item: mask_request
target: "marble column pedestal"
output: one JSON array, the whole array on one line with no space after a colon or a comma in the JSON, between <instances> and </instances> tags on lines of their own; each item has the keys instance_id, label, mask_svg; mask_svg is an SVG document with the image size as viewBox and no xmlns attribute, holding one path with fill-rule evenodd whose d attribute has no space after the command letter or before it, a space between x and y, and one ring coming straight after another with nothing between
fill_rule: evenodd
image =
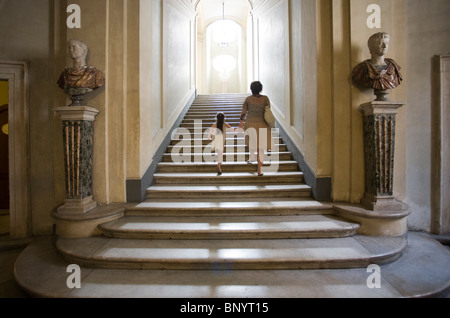
<instances>
[{"instance_id":1,"label":"marble column pedestal","mask_svg":"<svg viewBox=\"0 0 450 318\"><path fill-rule=\"evenodd\" d=\"M375 211L384 211L391 210L395 211L403 209L404 205L393 196L394 176L395 134L397 111L405 104L388 101L374 101L361 105L359 109L363 116L364 122L364 142L365 164L365 194L362 203L366 208Z\"/></svg>"},{"instance_id":2,"label":"marble column pedestal","mask_svg":"<svg viewBox=\"0 0 450 318\"><path fill-rule=\"evenodd\" d=\"M94 201L92 193L92 168L94 129L94 121L99 112L97 109L83 106L55 107L55 111L60 115L63 125L64 158L65 174L66 199L64 205L58 208L58 213L69 215L84 214L97 207L97 203Z\"/></svg>"},{"instance_id":3,"label":"marble column pedestal","mask_svg":"<svg viewBox=\"0 0 450 318\"><path fill-rule=\"evenodd\" d=\"M61 118L63 129L65 180L66 196L65 203L56 209L52 214L55 221L56 233L59 237L70 238L83 238L101 234L98 225L115 220L122 217L125 209L123 204L98 205L93 196L93 155L94 125L95 119L99 112L96 108L82 106L55 107L55 112L59 114Z\"/></svg>"},{"instance_id":4,"label":"marble column pedestal","mask_svg":"<svg viewBox=\"0 0 450 318\"><path fill-rule=\"evenodd\" d=\"M410 213L410 207L394 197L394 166L396 117L399 110L404 104L387 100L378 100L361 105L359 108L364 120L365 185L365 193L360 206L355 206L342 204L336 205L337 214L361 224L360 234L380 236L396 236L405 234L407 230L407 217Z\"/></svg>"}]
</instances>

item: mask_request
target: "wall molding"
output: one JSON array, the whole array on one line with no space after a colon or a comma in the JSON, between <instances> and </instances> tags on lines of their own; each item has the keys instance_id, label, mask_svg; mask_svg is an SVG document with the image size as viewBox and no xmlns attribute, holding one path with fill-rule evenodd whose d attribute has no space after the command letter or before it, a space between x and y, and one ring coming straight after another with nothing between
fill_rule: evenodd
<instances>
[{"instance_id":1,"label":"wall molding","mask_svg":"<svg viewBox=\"0 0 450 318\"><path fill-rule=\"evenodd\" d=\"M434 75L435 79L434 81L433 96L435 96L433 117L432 132L433 137L432 170L431 231L435 234L450 234L450 199L447 197L450 190L450 182L448 178L450 174L450 147L447 145L450 138L450 130L449 126L450 120L450 113L448 106L450 95L449 83L450 61L450 54L440 55L435 56Z\"/></svg>"}]
</instances>

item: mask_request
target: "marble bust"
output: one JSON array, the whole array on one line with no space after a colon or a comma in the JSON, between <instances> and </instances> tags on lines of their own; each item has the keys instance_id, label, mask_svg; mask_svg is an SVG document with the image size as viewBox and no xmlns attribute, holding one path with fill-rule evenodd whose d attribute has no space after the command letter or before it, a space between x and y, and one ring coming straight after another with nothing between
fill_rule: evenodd
<instances>
[{"instance_id":1,"label":"marble bust","mask_svg":"<svg viewBox=\"0 0 450 318\"><path fill-rule=\"evenodd\" d=\"M87 45L81 41L77 40L70 40L68 43L68 53L73 62L72 67L66 67L60 76L57 85L69 96L72 101L72 106L79 106L84 95L105 85L105 81L103 73L95 67L87 65L86 60L88 49Z\"/></svg>"},{"instance_id":2,"label":"marble bust","mask_svg":"<svg viewBox=\"0 0 450 318\"><path fill-rule=\"evenodd\" d=\"M385 56L389 50L390 38L389 34L381 32L375 34L368 39L368 44L371 55L371 59L364 61L355 67L352 73L352 79L357 85L363 88L371 88L375 90L375 94L378 96L378 100L386 100L387 90L396 88L400 85L403 79L400 71L401 67L392 59L386 58Z\"/></svg>"}]
</instances>

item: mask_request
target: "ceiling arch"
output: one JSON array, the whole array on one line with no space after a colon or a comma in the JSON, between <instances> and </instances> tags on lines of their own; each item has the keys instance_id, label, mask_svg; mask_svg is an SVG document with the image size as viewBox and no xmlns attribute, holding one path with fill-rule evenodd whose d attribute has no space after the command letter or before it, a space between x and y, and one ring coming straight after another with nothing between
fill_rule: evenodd
<instances>
[{"instance_id":1,"label":"ceiling arch","mask_svg":"<svg viewBox=\"0 0 450 318\"><path fill-rule=\"evenodd\" d=\"M252 10L253 4L253 0L195 0L195 7L199 17L198 20L198 24L199 30L205 30L208 25L215 21L223 18L223 4L225 4L225 10L224 14L226 19L233 20L238 23L245 28L247 21L249 12Z\"/></svg>"}]
</instances>

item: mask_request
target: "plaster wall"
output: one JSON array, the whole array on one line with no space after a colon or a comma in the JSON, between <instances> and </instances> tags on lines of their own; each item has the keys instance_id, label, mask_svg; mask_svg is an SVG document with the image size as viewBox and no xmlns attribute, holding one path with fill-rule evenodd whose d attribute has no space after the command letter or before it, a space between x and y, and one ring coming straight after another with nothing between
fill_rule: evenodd
<instances>
[{"instance_id":1,"label":"plaster wall","mask_svg":"<svg viewBox=\"0 0 450 318\"><path fill-rule=\"evenodd\" d=\"M415 229L430 230L430 215L432 180L433 161L432 156L433 151L431 142L433 129L432 123L433 97L433 84L433 59L435 55L446 54L450 52L450 43L449 39L450 29L450 2L445 0L432 0L424 2L419 0L407 0L406 4L407 14L407 57L406 66L408 70L407 87L407 137L406 150L407 156L406 177L407 181L406 194L406 202L413 208L413 212L409 218L409 226Z\"/></svg>"},{"instance_id":2,"label":"plaster wall","mask_svg":"<svg viewBox=\"0 0 450 318\"><path fill-rule=\"evenodd\" d=\"M259 79L264 85L264 94L268 95L271 100L272 106L278 114L278 118L286 119L289 112L290 103L289 96L290 81L289 74L289 36L288 1L274 1L271 3L267 4L262 8L255 10L258 28L257 27L259 47L258 49Z\"/></svg>"},{"instance_id":3,"label":"plaster wall","mask_svg":"<svg viewBox=\"0 0 450 318\"><path fill-rule=\"evenodd\" d=\"M53 97L57 81L54 77L53 59L53 5L51 0L24 0L18 1L4 0L0 8L0 60L28 62L29 80L29 113L24 115L28 117L30 121L29 133L30 143L28 151L30 164L29 168L31 196L30 208L33 215L30 226L33 234L50 233L52 224L50 212L61 199L60 194L55 189L55 177L54 165L58 165L53 155L54 151L54 137L55 127L53 109ZM15 128L10 126L10 130Z\"/></svg>"}]
</instances>

